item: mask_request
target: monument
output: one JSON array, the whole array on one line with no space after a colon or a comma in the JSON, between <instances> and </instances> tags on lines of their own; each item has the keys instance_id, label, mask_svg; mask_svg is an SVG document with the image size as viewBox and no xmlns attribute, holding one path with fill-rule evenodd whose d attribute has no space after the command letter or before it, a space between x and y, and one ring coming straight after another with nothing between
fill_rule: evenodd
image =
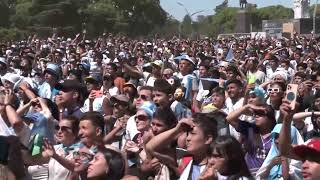
<instances>
[{"instance_id":1,"label":"monument","mask_svg":"<svg viewBox=\"0 0 320 180\"><path fill-rule=\"evenodd\" d=\"M294 0L294 8L293 6L294 14L294 19L310 18L309 10L310 0Z\"/></svg>"},{"instance_id":2,"label":"monument","mask_svg":"<svg viewBox=\"0 0 320 180\"><path fill-rule=\"evenodd\" d=\"M247 0L239 0L240 7L241 9L237 12L236 21L236 25L235 32L238 33L250 33L251 16L250 15L246 10L247 6Z\"/></svg>"}]
</instances>

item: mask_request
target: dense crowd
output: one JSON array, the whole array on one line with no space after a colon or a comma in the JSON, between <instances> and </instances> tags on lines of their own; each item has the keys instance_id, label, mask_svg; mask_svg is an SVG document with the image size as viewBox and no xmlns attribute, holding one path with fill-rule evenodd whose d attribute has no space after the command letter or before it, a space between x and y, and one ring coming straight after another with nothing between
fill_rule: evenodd
<instances>
[{"instance_id":1,"label":"dense crowd","mask_svg":"<svg viewBox=\"0 0 320 180\"><path fill-rule=\"evenodd\" d=\"M74 39L55 36L45 39L39 39L35 36L22 41L4 42L0 44L0 179L70 180L97 179L128 180L133 179L180 180L291 179L320 179L320 131L320 40L314 36L306 37L295 34L291 39L283 38L238 38L189 40L174 37L170 40L158 38L140 40L106 34L94 40L87 40L84 34L78 34Z\"/></svg>"}]
</instances>

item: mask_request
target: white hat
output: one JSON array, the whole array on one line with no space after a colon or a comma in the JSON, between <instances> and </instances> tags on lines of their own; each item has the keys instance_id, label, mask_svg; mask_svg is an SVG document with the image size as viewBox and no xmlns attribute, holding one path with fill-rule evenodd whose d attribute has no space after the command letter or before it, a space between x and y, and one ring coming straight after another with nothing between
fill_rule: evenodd
<instances>
[{"instance_id":1,"label":"white hat","mask_svg":"<svg viewBox=\"0 0 320 180\"><path fill-rule=\"evenodd\" d=\"M288 74L287 70L286 70L283 68L277 68L276 71L277 72L275 72L271 75L271 79L272 79L279 75L286 81L288 80Z\"/></svg>"},{"instance_id":2,"label":"white hat","mask_svg":"<svg viewBox=\"0 0 320 180\"><path fill-rule=\"evenodd\" d=\"M0 63L2 63L6 65L7 65L7 63L6 58L2 57L0 57Z\"/></svg>"},{"instance_id":3,"label":"white hat","mask_svg":"<svg viewBox=\"0 0 320 180\"><path fill-rule=\"evenodd\" d=\"M21 77L17 74L11 73L6 73L5 75L1 77L1 81L3 85L5 82L6 81L8 81L14 84L16 84L19 80L20 82Z\"/></svg>"}]
</instances>

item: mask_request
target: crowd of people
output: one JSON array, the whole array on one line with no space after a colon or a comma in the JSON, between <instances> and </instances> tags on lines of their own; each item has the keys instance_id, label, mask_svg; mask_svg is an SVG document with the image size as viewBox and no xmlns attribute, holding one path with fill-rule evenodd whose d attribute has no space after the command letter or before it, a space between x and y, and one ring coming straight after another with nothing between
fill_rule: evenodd
<instances>
[{"instance_id":1,"label":"crowd of people","mask_svg":"<svg viewBox=\"0 0 320 180\"><path fill-rule=\"evenodd\" d=\"M320 179L320 131L320 39L314 36L306 37L295 34L292 38L234 38L218 39L206 38L199 40L181 39L174 37L169 40L156 37L152 39L131 39L127 37L104 34L97 39L87 40L83 34L78 34L74 39L55 36L45 39L41 39L34 36L22 41L4 42L0 44L0 179L71 180L95 179L126 180L142 179L169 180L179 179L186 180L307 179Z\"/></svg>"}]
</instances>

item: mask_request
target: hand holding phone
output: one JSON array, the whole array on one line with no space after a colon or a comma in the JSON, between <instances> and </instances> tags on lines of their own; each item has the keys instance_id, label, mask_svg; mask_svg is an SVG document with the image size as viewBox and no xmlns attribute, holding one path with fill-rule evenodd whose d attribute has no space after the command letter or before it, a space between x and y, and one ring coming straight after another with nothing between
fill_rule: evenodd
<instances>
[{"instance_id":1,"label":"hand holding phone","mask_svg":"<svg viewBox=\"0 0 320 180\"><path fill-rule=\"evenodd\" d=\"M286 98L290 103L291 110L294 110L296 105L297 95L298 89L298 85L296 84L289 84L287 85Z\"/></svg>"}]
</instances>

